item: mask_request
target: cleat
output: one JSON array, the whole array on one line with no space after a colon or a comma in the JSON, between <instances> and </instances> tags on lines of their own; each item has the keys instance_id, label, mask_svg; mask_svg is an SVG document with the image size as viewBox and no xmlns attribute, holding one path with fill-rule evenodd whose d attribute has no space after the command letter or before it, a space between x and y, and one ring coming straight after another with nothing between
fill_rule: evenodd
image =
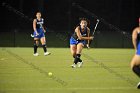
<instances>
[{"instance_id":1,"label":"cleat","mask_svg":"<svg viewBox=\"0 0 140 93\"><path fill-rule=\"evenodd\" d=\"M36 56L40 56L39 55L38 53L36 53L32 55Z\"/></svg>"},{"instance_id":2,"label":"cleat","mask_svg":"<svg viewBox=\"0 0 140 93\"><path fill-rule=\"evenodd\" d=\"M140 89L140 81L137 85L137 89Z\"/></svg>"},{"instance_id":3,"label":"cleat","mask_svg":"<svg viewBox=\"0 0 140 93\"><path fill-rule=\"evenodd\" d=\"M45 51L44 56L50 55L52 53L48 52L46 52Z\"/></svg>"},{"instance_id":4,"label":"cleat","mask_svg":"<svg viewBox=\"0 0 140 93\"><path fill-rule=\"evenodd\" d=\"M71 65L72 68L76 68L76 64L75 63Z\"/></svg>"},{"instance_id":5,"label":"cleat","mask_svg":"<svg viewBox=\"0 0 140 93\"><path fill-rule=\"evenodd\" d=\"M83 63L84 62L78 62L77 66L78 65L77 67L80 67L78 68L82 67Z\"/></svg>"}]
</instances>

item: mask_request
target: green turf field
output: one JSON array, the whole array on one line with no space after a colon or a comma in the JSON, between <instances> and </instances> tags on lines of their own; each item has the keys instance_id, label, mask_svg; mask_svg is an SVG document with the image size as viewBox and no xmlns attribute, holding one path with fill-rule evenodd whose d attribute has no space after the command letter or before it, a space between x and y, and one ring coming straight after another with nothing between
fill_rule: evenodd
<instances>
[{"instance_id":1,"label":"green turf field","mask_svg":"<svg viewBox=\"0 0 140 93\"><path fill-rule=\"evenodd\" d=\"M32 48L0 48L0 93L140 93L140 90L136 89L136 85L140 80L131 70L129 65L134 52L134 50L132 49L93 49L87 50L86 47L83 51L82 59L84 60L84 64L82 68L71 68L70 66L72 63L73 59L68 48L50 48L48 49L52 54L48 56L44 56L43 53L43 49L39 47L38 51L40 55L37 57L32 56L33 50ZM52 72L54 76L48 76L47 72Z\"/></svg>"}]
</instances>

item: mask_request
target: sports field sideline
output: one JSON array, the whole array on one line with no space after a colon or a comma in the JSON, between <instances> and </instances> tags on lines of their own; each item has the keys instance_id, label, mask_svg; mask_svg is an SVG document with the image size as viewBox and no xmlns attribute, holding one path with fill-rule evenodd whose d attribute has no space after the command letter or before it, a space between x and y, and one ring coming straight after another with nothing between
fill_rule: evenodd
<instances>
[{"instance_id":1,"label":"sports field sideline","mask_svg":"<svg viewBox=\"0 0 140 93\"><path fill-rule=\"evenodd\" d=\"M138 77L131 71L130 66L130 62L133 55L135 51L132 49L120 49L98 48L84 49L82 54L82 58L84 62L83 67L79 68L71 68L70 64L71 65L73 61L69 48L48 48L48 49L52 54L48 56L44 56L42 48L38 48L39 56L35 57L33 55L33 49L31 48L0 48L0 93L139 93L140 91L136 88L136 84L140 81ZM48 76L48 72L52 72L53 74L52 76Z\"/></svg>"}]
</instances>

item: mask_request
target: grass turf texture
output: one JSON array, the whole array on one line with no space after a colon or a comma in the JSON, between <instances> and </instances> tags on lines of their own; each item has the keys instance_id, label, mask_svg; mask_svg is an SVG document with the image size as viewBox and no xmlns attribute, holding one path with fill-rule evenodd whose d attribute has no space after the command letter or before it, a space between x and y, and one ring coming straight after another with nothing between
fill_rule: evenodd
<instances>
[{"instance_id":1,"label":"grass turf texture","mask_svg":"<svg viewBox=\"0 0 140 93\"><path fill-rule=\"evenodd\" d=\"M52 54L48 56L44 56L43 53L43 49L41 48L38 49L38 53L41 54L37 57L34 57L32 53L33 53L33 49L31 48L0 48L0 93L139 93L140 91L140 90L136 89L136 85L140 80L131 70L129 65L134 52L134 50L132 49L91 49L89 50L85 49L83 50L83 54L81 58L83 59L84 63L82 68L72 68L69 66L73 63L73 59L68 48L48 48L48 49ZM53 76L52 77L48 76L48 72L52 72Z\"/></svg>"}]
</instances>

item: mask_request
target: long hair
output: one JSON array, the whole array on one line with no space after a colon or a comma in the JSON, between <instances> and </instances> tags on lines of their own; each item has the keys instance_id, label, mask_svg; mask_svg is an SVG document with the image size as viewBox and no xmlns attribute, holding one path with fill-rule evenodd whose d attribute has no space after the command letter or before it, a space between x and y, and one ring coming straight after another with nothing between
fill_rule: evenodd
<instances>
[{"instance_id":1,"label":"long hair","mask_svg":"<svg viewBox=\"0 0 140 93\"><path fill-rule=\"evenodd\" d=\"M91 26L90 25L90 20L86 19L88 18L82 17L80 18L79 19L79 23L75 26L74 27L75 30L77 26L80 26L81 21L86 21L87 23L87 27Z\"/></svg>"}]
</instances>

